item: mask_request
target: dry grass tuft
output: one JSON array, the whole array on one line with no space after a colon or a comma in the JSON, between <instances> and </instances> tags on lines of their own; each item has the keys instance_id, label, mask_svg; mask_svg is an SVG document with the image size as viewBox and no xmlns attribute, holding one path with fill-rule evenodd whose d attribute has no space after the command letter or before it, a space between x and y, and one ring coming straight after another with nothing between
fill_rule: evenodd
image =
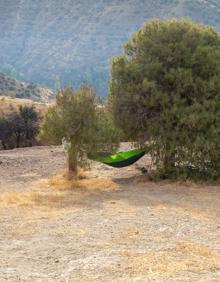
<instances>
[{"instance_id":1,"label":"dry grass tuft","mask_svg":"<svg viewBox=\"0 0 220 282\"><path fill-rule=\"evenodd\" d=\"M80 171L77 178L69 178L67 175L63 174L55 176L49 179L44 179L38 182L37 186L41 188L51 188L57 190L73 190L79 188L84 189L89 191L94 190L104 190L102 191L111 190L117 190L118 186L116 183L109 179L87 178L87 174L83 171Z\"/></svg>"},{"instance_id":2,"label":"dry grass tuft","mask_svg":"<svg viewBox=\"0 0 220 282\"><path fill-rule=\"evenodd\" d=\"M202 257L207 258L215 259L219 260L219 265L220 263L220 253L210 250L207 246L200 244L188 242L178 242L176 246L176 250L177 252L181 252L183 254L189 255Z\"/></svg>"},{"instance_id":3,"label":"dry grass tuft","mask_svg":"<svg viewBox=\"0 0 220 282\"><path fill-rule=\"evenodd\" d=\"M137 275L146 275L154 277L159 277L161 274L164 277L171 277L172 275L176 275L181 272L190 271L199 273L206 272L214 271L220 267L220 254L216 252L211 250L206 246L203 245L185 242L178 242L174 249L169 249L156 252L151 252L144 254L127 254L128 260L128 267L130 264L131 274L130 272L131 277Z\"/></svg>"},{"instance_id":4,"label":"dry grass tuft","mask_svg":"<svg viewBox=\"0 0 220 282\"><path fill-rule=\"evenodd\" d=\"M85 179L78 182L79 186L77 187L85 189L92 190L110 191L117 190L119 187L116 183L109 179Z\"/></svg>"},{"instance_id":5,"label":"dry grass tuft","mask_svg":"<svg viewBox=\"0 0 220 282\"><path fill-rule=\"evenodd\" d=\"M28 207L38 205L48 207L57 207L57 205L62 206L65 201L65 195L55 192L57 193L44 193L36 191L31 191L33 192L18 192L4 193L0 195L0 207L3 208L14 207L12 206L19 207Z\"/></svg>"},{"instance_id":6,"label":"dry grass tuft","mask_svg":"<svg viewBox=\"0 0 220 282\"><path fill-rule=\"evenodd\" d=\"M80 172L78 179L70 179L65 175L59 175L55 176L50 179L43 179L34 184L35 190L30 192L18 192L4 193L0 194L0 207L7 208L11 206L28 207L38 205L44 206L46 207L65 208L75 204L79 204L87 200L91 193L98 191L113 191L117 189L118 185L112 181L108 179L104 179L86 178L86 174L84 172Z\"/></svg>"},{"instance_id":7,"label":"dry grass tuft","mask_svg":"<svg viewBox=\"0 0 220 282\"><path fill-rule=\"evenodd\" d=\"M41 197L40 193L36 192L13 192L9 193L2 193L0 196L0 207L6 207L15 205L18 206L26 206L34 203L39 200L40 195Z\"/></svg>"}]
</instances>

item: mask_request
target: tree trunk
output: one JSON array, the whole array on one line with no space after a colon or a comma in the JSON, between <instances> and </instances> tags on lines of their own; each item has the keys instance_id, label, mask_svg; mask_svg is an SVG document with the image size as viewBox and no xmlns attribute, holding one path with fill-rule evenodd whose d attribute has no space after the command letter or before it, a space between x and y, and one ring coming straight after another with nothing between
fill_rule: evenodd
<instances>
[{"instance_id":1,"label":"tree trunk","mask_svg":"<svg viewBox=\"0 0 220 282\"><path fill-rule=\"evenodd\" d=\"M17 134L16 143L16 148L19 148L20 146L20 133Z\"/></svg>"},{"instance_id":2,"label":"tree trunk","mask_svg":"<svg viewBox=\"0 0 220 282\"><path fill-rule=\"evenodd\" d=\"M164 163L164 167L166 171L170 172L174 170L175 166L175 153L172 151L168 150L165 152Z\"/></svg>"},{"instance_id":3,"label":"tree trunk","mask_svg":"<svg viewBox=\"0 0 220 282\"><path fill-rule=\"evenodd\" d=\"M67 155L68 171L70 177L76 177L77 175L77 154L75 149L71 147L68 152Z\"/></svg>"},{"instance_id":4,"label":"tree trunk","mask_svg":"<svg viewBox=\"0 0 220 282\"><path fill-rule=\"evenodd\" d=\"M171 147L171 139L170 141L168 137L167 140L164 142L163 147L163 167L164 171L167 171L165 172L170 173L172 169L173 169L175 165L173 164L175 164L174 159L175 161L175 156L172 148Z\"/></svg>"},{"instance_id":5,"label":"tree trunk","mask_svg":"<svg viewBox=\"0 0 220 282\"><path fill-rule=\"evenodd\" d=\"M6 150L7 149L6 145L4 141L1 141L3 149Z\"/></svg>"},{"instance_id":6,"label":"tree trunk","mask_svg":"<svg viewBox=\"0 0 220 282\"><path fill-rule=\"evenodd\" d=\"M25 129L25 147L28 147L29 139L28 129L26 127Z\"/></svg>"}]
</instances>

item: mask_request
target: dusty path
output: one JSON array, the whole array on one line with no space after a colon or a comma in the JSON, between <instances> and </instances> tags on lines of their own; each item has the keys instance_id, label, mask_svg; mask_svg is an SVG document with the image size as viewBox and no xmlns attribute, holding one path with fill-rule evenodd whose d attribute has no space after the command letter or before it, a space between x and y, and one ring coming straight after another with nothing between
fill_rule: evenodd
<instances>
[{"instance_id":1,"label":"dusty path","mask_svg":"<svg viewBox=\"0 0 220 282\"><path fill-rule=\"evenodd\" d=\"M87 173L87 178L82 181L81 186L76 188L69 181L65 182L62 178L56 177L51 180L42 180L62 172L65 166L65 160L61 149L56 147L38 147L34 148L14 150L0 153L0 281L125 281L220 281L220 187L216 186L171 184L167 183L155 183L144 181L135 165L127 168L118 170L99 164L93 163L91 171ZM140 162L147 162L146 158Z\"/></svg>"}]
</instances>

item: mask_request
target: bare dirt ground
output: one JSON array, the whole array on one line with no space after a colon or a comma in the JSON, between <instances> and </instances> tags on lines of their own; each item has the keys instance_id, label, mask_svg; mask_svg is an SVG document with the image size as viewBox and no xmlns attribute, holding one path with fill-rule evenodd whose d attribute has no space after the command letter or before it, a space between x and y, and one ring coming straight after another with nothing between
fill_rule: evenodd
<instances>
[{"instance_id":1,"label":"bare dirt ground","mask_svg":"<svg viewBox=\"0 0 220 282\"><path fill-rule=\"evenodd\" d=\"M220 189L218 185L168 183L168 182L153 183L146 180L135 165L122 169L115 169L93 162L90 169L77 184L64 179L62 175L65 168L65 158L61 148L57 147L36 147L34 148L0 151L0 281L144 281L220 281ZM140 166L149 161L146 155L138 164Z\"/></svg>"}]
</instances>

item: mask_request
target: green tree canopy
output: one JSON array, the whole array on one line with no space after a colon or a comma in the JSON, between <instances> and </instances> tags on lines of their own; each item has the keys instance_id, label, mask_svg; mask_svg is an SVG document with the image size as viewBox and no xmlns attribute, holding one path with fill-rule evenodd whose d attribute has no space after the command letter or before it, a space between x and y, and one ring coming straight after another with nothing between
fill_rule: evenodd
<instances>
[{"instance_id":1,"label":"green tree canopy","mask_svg":"<svg viewBox=\"0 0 220 282\"><path fill-rule=\"evenodd\" d=\"M69 164L69 170L76 171L78 166L83 166L87 163L87 154L95 154L101 151L114 151L117 149L119 142L119 136L114 126L111 116L103 106L96 105L96 96L94 91L90 87L84 86L74 92L72 88L65 88L59 92L56 98L56 104L48 109L42 129L40 134L40 138L45 140L50 144L60 144L62 139L64 138L71 143L71 147L68 148Z\"/></svg>"},{"instance_id":2,"label":"green tree canopy","mask_svg":"<svg viewBox=\"0 0 220 282\"><path fill-rule=\"evenodd\" d=\"M39 118L38 114L34 108L32 107L25 106L21 106L19 109L19 114L22 120L23 126L23 133L25 137L25 145L28 146L32 146L32 142L35 138L36 136L39 132Z\"/></svg>"},{"instance_id":3,"label":"green tree canopy","mask_svg":"<svg viewBox=\"0 0 220 282\"><path fill-rule=\"evenodd\" d=\"M220 173L220 34L209 27L196 24L188 20L181 19L179 20L156 20L145 24L143 28L136 32L124 47L124 54L114 59L112 65L110 88L110 100L117 125L123 130L127 137L139 142L145 142L152 145L150 151L154 163L163 176L175 177L179 176L190 177L197 175L207 177L218 177Z\"/></svg>"}]
</instances>

